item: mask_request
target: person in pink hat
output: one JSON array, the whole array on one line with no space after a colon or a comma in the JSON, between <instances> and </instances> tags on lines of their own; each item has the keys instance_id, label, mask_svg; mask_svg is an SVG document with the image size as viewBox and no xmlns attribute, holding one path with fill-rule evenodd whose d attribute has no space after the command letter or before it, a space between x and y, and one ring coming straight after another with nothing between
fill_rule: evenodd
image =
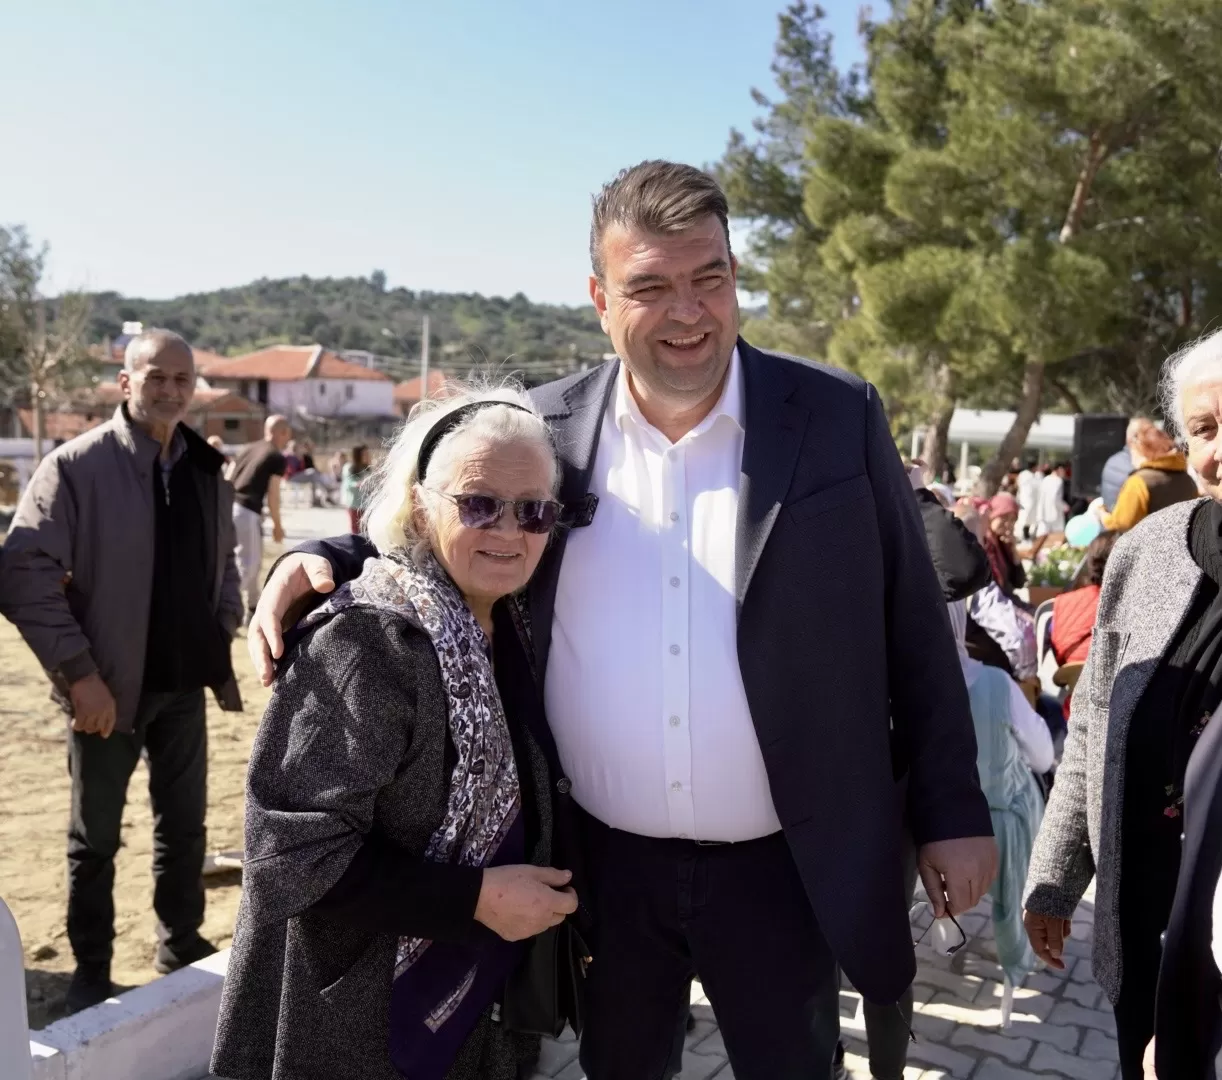
<instances>
[{"instance_id":1,"label":"person in pink hat","mask_svg":"<svg viewBox=\"0 0 1222 1080\"><path fill-rule=\"evenodd\" d=\"M1014 496L1006 493L999 493L988 502L988 528L985 538L985 546L995 581L1007 598L1012 598L1015 590L1026 585L1026 574L1015 546L1015 529L1020 513L1020 506Z\"/></svg>"}]
</instances>

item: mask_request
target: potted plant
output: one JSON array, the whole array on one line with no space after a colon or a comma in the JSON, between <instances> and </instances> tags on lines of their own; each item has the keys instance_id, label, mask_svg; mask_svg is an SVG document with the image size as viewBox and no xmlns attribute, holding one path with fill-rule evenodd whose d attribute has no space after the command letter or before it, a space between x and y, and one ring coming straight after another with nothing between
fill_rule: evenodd
<instances>
[{"instance_id":1,"label":"potted plant","mask_svg":"<svg viewBox=\"0 0 1222 1080\"><path fill-rule=\"evenodd\" d=\"M1075 576L1082 562L1083 552L1066 543L1041 553L1041 559L1034 563L1028 573L1028 591L1030 604L1035 607L1065 591Z\"/></svg>"}]
</instances>

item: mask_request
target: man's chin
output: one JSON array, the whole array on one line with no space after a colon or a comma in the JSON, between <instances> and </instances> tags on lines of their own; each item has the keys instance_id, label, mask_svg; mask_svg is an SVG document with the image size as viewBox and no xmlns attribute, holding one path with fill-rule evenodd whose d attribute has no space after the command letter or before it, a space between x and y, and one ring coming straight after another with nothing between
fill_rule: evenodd
<instances>
[{"instance_id":1,"label":"man's chin","mask_svg":"<svg viewBox=\"0 0 1222 1080\"><path fill-rule=\"evenodd\" d=\"M674 392L685 394L709 390L720 383L729 365L729 357L723 359L715 352L692 358L674 357L669 350L665 350L663 355L654 357L658 373Z\"/></svg>"}]
</instances>

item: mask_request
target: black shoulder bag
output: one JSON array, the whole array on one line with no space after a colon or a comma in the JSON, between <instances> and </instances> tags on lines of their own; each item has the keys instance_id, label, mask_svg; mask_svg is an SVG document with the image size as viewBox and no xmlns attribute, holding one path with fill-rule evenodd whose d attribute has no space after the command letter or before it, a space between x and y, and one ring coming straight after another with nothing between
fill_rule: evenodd
<instances>
[{"instance_id":1,"label":"black shoulder bag","mask_svg":"<svg viewBox=\"0 0 1222 1080\"><path fill-rule=\"evenodd\" d=\"M526 956L507 982L500 1018L506 1030L558 1038L568 1023L580 1036L584 1020L584 984L591 957L587 946L574 926L568 920L531 939Z\"/></svg>"}]
</instances>

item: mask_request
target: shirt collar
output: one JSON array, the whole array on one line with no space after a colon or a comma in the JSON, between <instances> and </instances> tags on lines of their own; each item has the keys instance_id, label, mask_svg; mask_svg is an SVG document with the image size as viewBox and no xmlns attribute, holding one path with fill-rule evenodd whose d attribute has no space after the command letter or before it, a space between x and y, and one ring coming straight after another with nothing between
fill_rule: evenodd
<instances>
[{"instance_id":1,"label":"shirt collar","mask_svg":"<svg viewBox=\"0 0 1222 1080\"><path fill-rule=\"evenodd\" d=\"M694 438L712 429L715 424L724 419L734 423L740 431L745 431L744 400L741 363L738 347L734 347L721 395L711 412L685 438ZM621 359L614 397L613 416L618 429L623 432L627 421L644 430L657 431L644 417L631 391L627 367Z\"/></svg>"}]
</instances>

